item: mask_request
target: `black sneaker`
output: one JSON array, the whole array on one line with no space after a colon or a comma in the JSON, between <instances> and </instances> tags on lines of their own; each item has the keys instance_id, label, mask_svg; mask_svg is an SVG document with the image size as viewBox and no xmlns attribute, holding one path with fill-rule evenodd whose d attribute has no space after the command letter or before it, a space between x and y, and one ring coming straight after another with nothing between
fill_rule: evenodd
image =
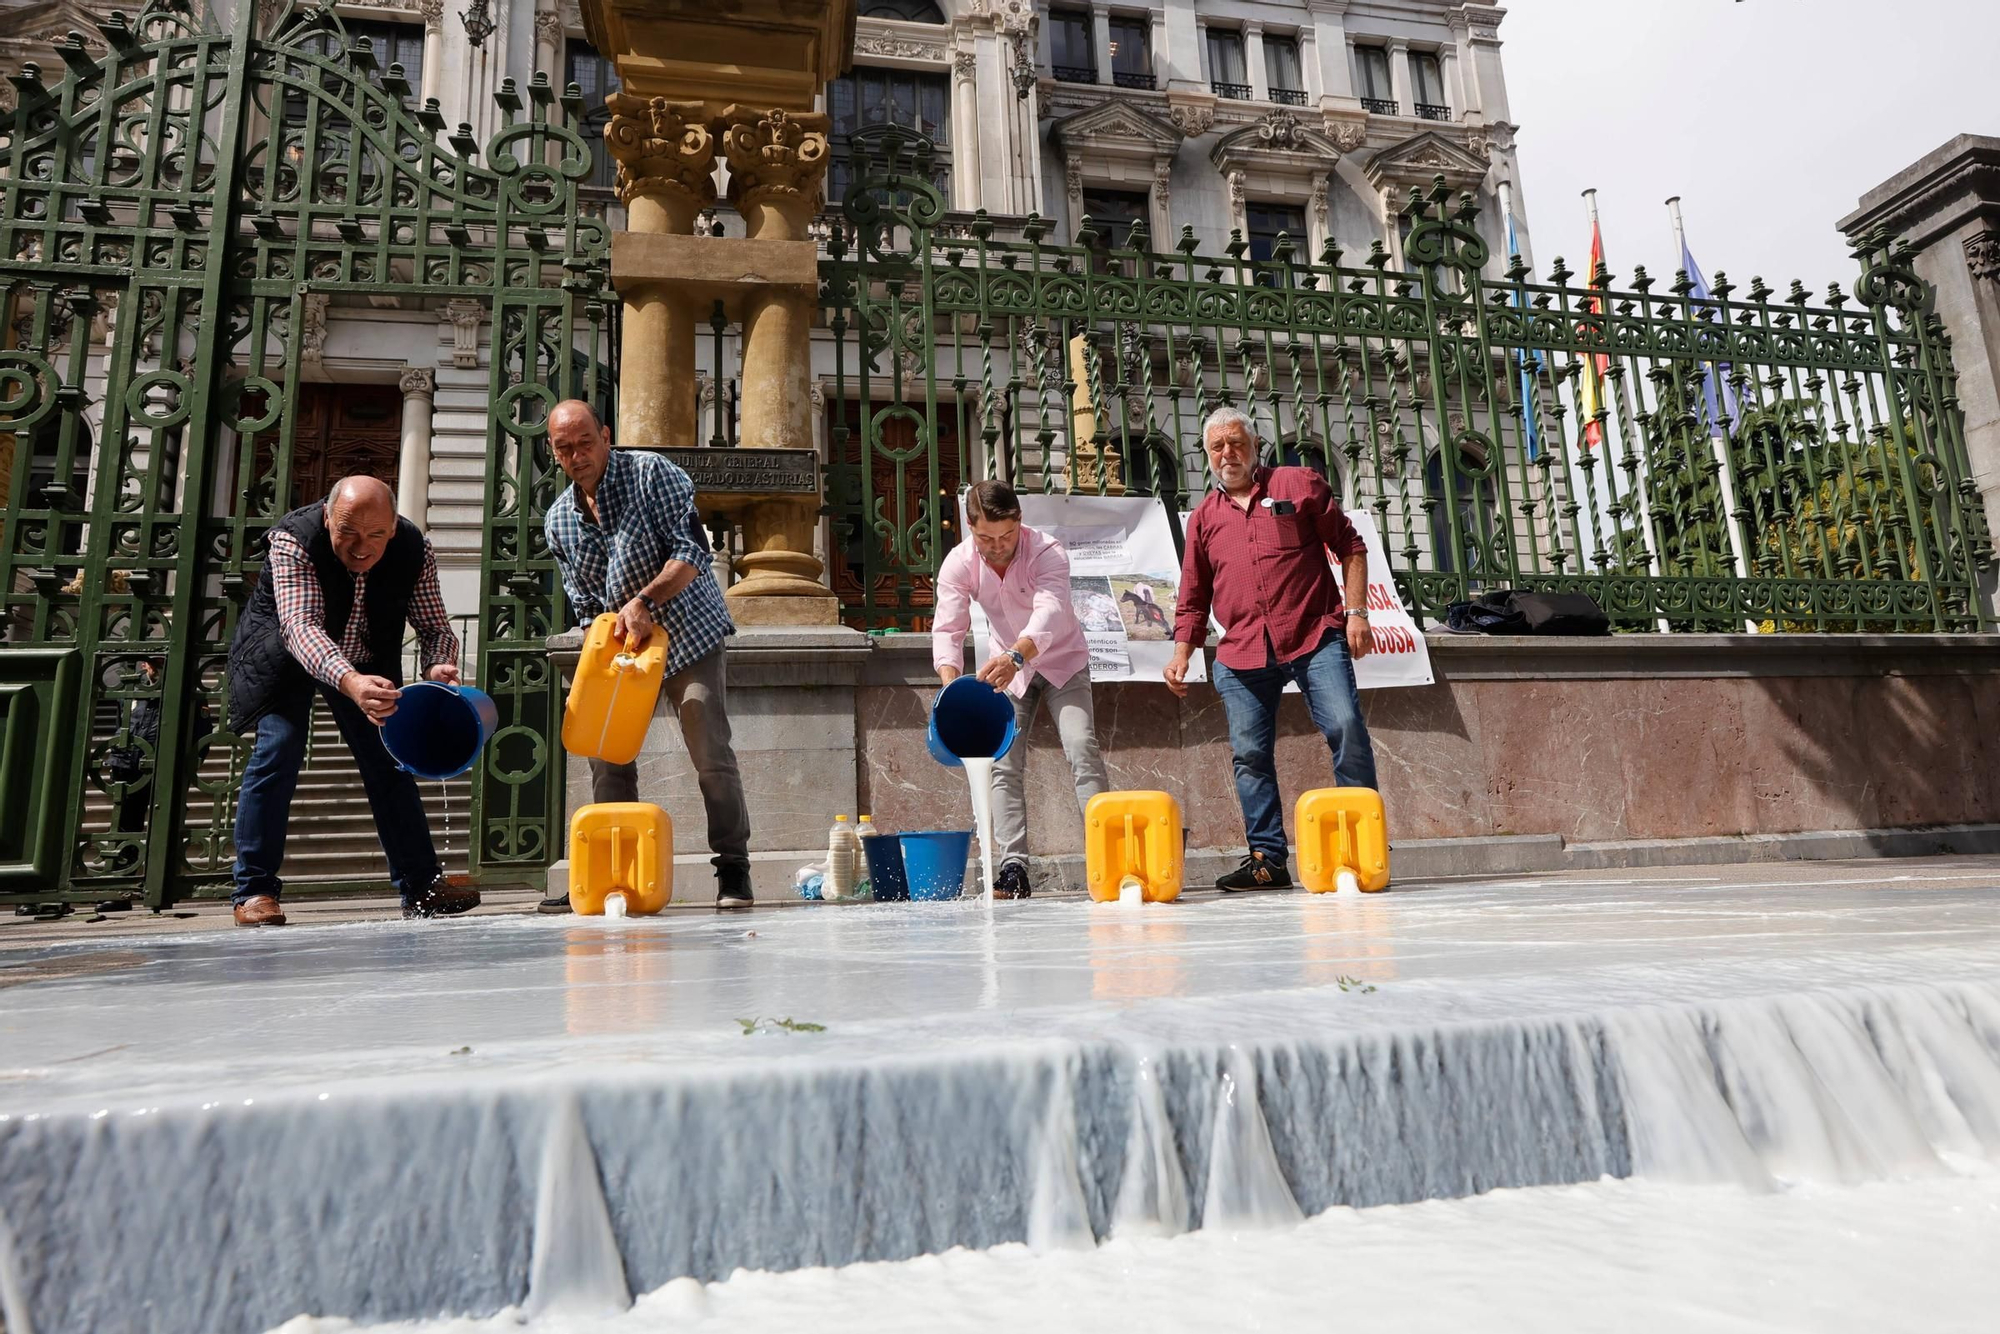
<instances>
[{"instance_id":1,"label":"black sneaker","mask_svg":"<svg viewBox=\"0 0 2000 1334\"><path fill-rule=\"evenodd\" d=\"M993 895L995 899L1026 899L1032 894L1026 867L1023 863L1011 861L1003 864L995 878Z\"/></svg>"},{"instance_id":2,"label":"black sneaker","mask_svg":"<svg viewBox=\"0 0 2000 1334\"><path fill-rule=\"evenodd\" d=\"M750 908L754 903L749 867L741 866L725 866L716 868L718 891L716 905L719 909Z\"/></svg>"},{"instance_id":3,"label":"black sneaker","mask_svg":"<svg viewBox=\"0 0 2000 1334\"><path fill-rule=\"evenodd\" d=\"M1246 856L1237 869L1217 879L1217 887L1224 892L1289 889L1292 884L1284 863L1270 860L1261 852L1253 852Z\"/></svg>"},{"instance_id":4,"label":"black sneaker","mask_svg":"<svg viewBox=\"0 0 2000 1334\"><path fill-rule=\"evenodd\" d=\"M565 893L548 897L538 903L536 911L541 914L567 914L573 911L569 896L566 891Z\"/></svg>"}]
</instances>

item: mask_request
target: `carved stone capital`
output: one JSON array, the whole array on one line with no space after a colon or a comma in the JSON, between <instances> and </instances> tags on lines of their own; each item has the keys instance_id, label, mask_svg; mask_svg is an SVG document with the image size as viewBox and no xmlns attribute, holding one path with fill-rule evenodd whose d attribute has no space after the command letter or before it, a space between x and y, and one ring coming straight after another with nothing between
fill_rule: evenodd
<instances>
[{"instance_id":1,"label":"carved stone capital","mask_svg":"<svg viewBox=\"0 0 2000 1334\"><path fill-rule=\"evenodd\" d=\"M715 163L715 141L708 125L702 119L702 104L616 93L605 99L611 115L603 133L607 149L618 163L620 199L629 206L635 197L680 190L700 207L708 207L716 198L712 174Z\"/></svg>"},{"instance_id":2,"label":"carved stone capital","mask_svg":"<svg viewBox=\"0 0 2000 1334\"><path fill-rule=\"evenodd\" d=\"M399 377L398 388L405 398L416 397L427 399L433 398L435 393L435 372L434 368L412 367L404 370Z\"/></svg>"},{"instance_id":3,"label":"carved stone capital","mask_svg":"<svg viewBox=\"0 0 2000 1334\"><path fill-rule=\"evenodd\" d=\"M534 25L537 41L555 46L560 51L565 33L565 25L560 15L552 11L544 10L534 14Z\"/></svg>"},{"instance_id":4,"label":"carved stone capital","mask_svg":"<svg viewBox=\"0 0 2000 1334\"><path fill-rule=\"evenodd\" d=\"M1339 150L1344 154L1352 153L1360 149L1366 141L1367 131L1363 121L1343 121L1329 123L1327 133Z\"/></svg>"},{"instance_id":5,"label":"carved stone capital","mask_svg":"<svg viewBox=\"0 0 2000 1334\"><path fill-rule=\"evenodd\" d=\"M1214 125L1215 109L1212 104L1184 103L1174 103L1168 107L1168 117L1185 137L1193 138L1205 134Z\"/></svg>"},{"instance_id":6,"label":"carved stone capital","mask_svg":"<svg viewBox=\"0 0 2000 1334\"><path fill-rule=\"evenodd\" d=\"M1964 246L1969 272L1974 279L2000 284L2000 229L1988 229L1966 240Z\"/></svg>"},{"instance_id":7,"label":"carved stone capital","mask_svg":"<svg viewBox=\"0 0 2000 1334\"><path fill-rule=\"evenodd\" d=\"M817 201L829 159L829 116L822 113L795 113L777 109L763 110L732 106L723 110L724 156L731 172L727 198L740 209L762 198L798 199L810 204Z\"/></svg>"},{"instance_id":8,"label":"carved stone capital","mask_svg":"<svg viewBox=\"0 0 2000 1334\"><path fill-rule=\"evenodd\" d=\"M477 367L480 329L485 317L485 305L476 301L460 299L448 302L440 313L440 320L451 327L453 345L452 362L456 368L469 369Z\"/></svg>"},{"instance_id":9,"label":"carved stone capital","mask_svg":"<svg viewBox=\"0 0 2000 1334\"><path fill-rule=\"evenodd\" d=\"M417 0L416 7L422 18L425 30L430 33L442 33L445 9L443 0Z\"/></svg>"},{"instance_id":10,"label":"carved stone capital","mask_svg":"<svg viewBox=\"0 0 2000 1334\"><path fill-rule=\"evenodd\" d=\"M959 51L953 57L953 72L957 82L970 83L975 80L977 65L977 54L972 51Z\"/></svg>"}]
</instances>

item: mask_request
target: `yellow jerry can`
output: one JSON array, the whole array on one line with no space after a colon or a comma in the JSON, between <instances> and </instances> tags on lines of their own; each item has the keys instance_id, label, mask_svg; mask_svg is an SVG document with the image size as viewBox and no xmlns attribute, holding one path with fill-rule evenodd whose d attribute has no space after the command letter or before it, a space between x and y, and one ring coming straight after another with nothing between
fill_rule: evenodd
<instances>
[{"instance_id":1,"label":"yellow jerry can","mask_svg":"<svg viewBox=\"0 0 2000 1334\"><path fill-rule=\"evenodd\" d=\"M615 637L616 615L608 613L596 617L586 633L564 712L561 742L570 754L617 764L631 763L637 756L652 718L663 681L668 644L665 629L659 626L635 654Z\"/></svg>"},{"instance_id":2,"label":"yellow jerry can","mask_svg":"<svg viewBox=\"0 0 2000 1334\"><path fill-rule=\"evenodd\" d=\"M1178 897L1183 883L1184 849L1180 806L1172 795L1157 791L1104 792L1092 798L1086 809L1086 880L1092 899L1101 902L1118 900L1122 880L1130 874L1141 882L1145 902L1168 902Z\"/></svg>"},{"instance_id":3,"label":"yellow jerry can","mask_svg":"<svg viewBox=\"0 0 2000 1334\"><path fill-rule=\"evenodd\" d=\"M659 912L671 899L673 868L673 837L670 817L658 806L648 803L604 803L584 806L576 811L570 821L570 903L575 914L605 915L609 899L622 898L622 904L609 904L611 915L647 915Z\"/></svg>"},{"instance_id":4,"label":"yellow jerry can","mask_svg":"<svg viewBox=\"0 0 2000 1334\"><path fill-rule=\"evenodd\" d=\"M1342 869L1352 873L1361 892L1384 890L1390 883L1389 852L1384 805L1377 789L1347 787L1316 789L1302 794L1296 808L1299 878L1304 888L1318 894L1336 890Z\"/></svg>"}]
</instances>

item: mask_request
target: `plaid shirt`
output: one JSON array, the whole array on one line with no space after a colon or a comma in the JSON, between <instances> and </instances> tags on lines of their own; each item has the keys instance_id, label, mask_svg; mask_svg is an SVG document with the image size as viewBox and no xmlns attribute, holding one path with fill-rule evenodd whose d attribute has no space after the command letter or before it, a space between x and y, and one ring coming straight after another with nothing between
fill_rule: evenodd
<instances>
[{"instance_id":1,"label":"plaid shirt","mask_svg":"<svg viewBox=\"0 0 2000 1334\"><path fill-rule=\"evenodd\" d=\"M286 531L271 532L266 563L286 650L314 677L337 690L342 677L355 670L354 663L399 655L401 644L380 649L368 643L366 605L367 573L349 573L353 581L353 603L343 635L337 645L325 628L325 600L318 575L304 546ZM437 664L457 664L459 649L441 593L434 552L426 540L422 567L410 597L406 617L419 636L424 673Z\"/></svg>"},{"instance_id":2,"label":"plaid shirt","mask_svg":"<svg viewBox=\"0 0 2000 1334\"><path fill-rule=\"evenodd\" d=\"M546 540L560 567L567 600L579 624L620 609L658 576L669 559L695 566L697 577L661 608L657 619L669 636L665 675L673 676L717 648L735 629L720 588L711 574L713 554L696 512L693 483L685 472L665 458L642 451L614 448L594 498L598 523L585 518L573 483L550 505L544 520Z\"/></svg>"}]
</instances>

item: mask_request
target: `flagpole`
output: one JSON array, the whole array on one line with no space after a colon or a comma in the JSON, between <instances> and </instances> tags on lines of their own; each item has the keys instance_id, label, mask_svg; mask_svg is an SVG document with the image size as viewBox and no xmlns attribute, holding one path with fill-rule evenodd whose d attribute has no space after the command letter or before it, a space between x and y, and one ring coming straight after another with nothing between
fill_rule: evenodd
<instances>
[{"instance_id":1,"label":"flagpole","mask_svg":"<svg viewBox=\"0 0 2000 1334\"><path fill-rule=\"evenodd\" d=\"M1725 511L1721 527L1728 543L1734 572L1739 580L1748 580L1749 571L1744 538L1738 529L1736 517L1738 504L1726 432L1717 429L1723 423L1713 420L1708 425L1712 450L1719 468L1718 477ZM1691 252L1687 245L1679 195L1665 200L1669 213L1683 276L1693 279ZM1721 366L1712 361L1707 364L1707 374L1720 382ZM1752 633L1756 632L1756 622L1747 619L1744 627ZM1719 383L1713 402L1719 404L1722 400Z\"/></svg>"}]
</instances>

